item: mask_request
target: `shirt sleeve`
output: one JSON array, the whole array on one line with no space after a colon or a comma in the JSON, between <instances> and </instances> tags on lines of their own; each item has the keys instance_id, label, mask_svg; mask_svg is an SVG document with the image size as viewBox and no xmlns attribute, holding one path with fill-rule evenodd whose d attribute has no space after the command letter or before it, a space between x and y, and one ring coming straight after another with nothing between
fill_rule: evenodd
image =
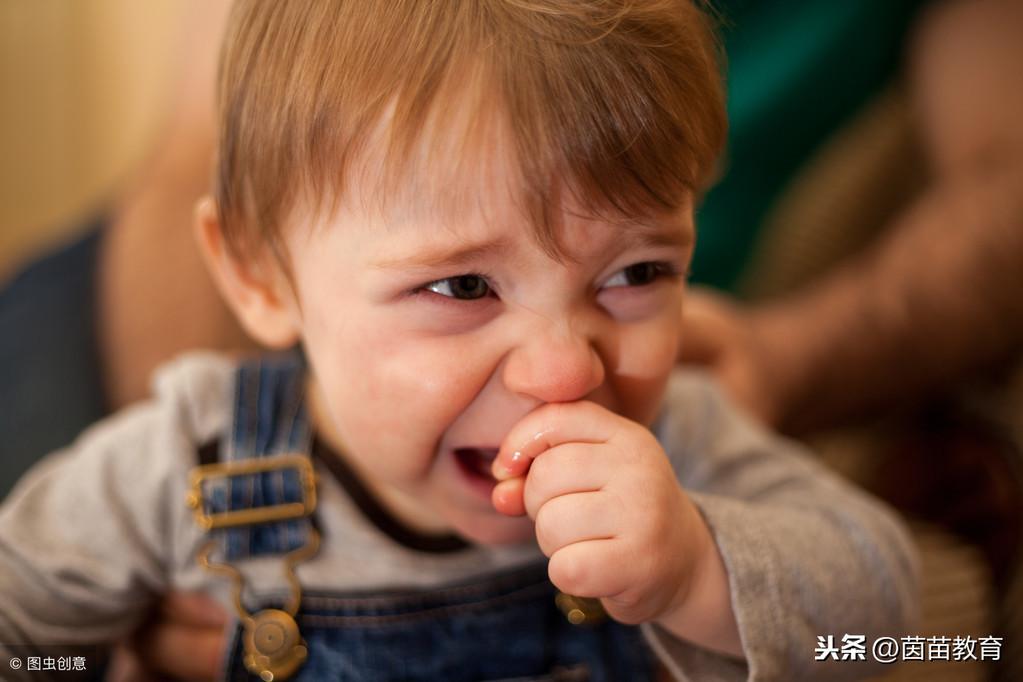
<instances>
[{"instance_id":1,"label":"shirt sleeve","mask_svg":"<svg viewBox=\"0 0 1023 682\"><path fill-rule=\"evenodd\" d=\"M45 656L61 656L65 648L104 645L124 636L137 627L160 593L166 591L176 543L182 539L183 523L167 510L182 509L181 517L187 517L184 488L190 461L194 463L195 447L181 429L177 416L164 404L154 401L129 410L88 430L69 448L47 456L18 483L0 511L0 659L7 669L7 657L34 650Z\"/></svg>"},{"instance_id":2,"label":"shirt sleeve","mask_svg":"<svg viewBox=\"0 0 1023 682\"><path fill-rule=\"evenodd\" d=\"M673 378L658 433L682 484L706 520L728 571L732 605L738 624L745 662L714 654L680 640L656 625L643 625L645 635L665 665L679 680L830 680L859 679L872 672L871 644L879 637L902 635L916 621L918 568L912 543L893 511L832 473L796 444L769 433L731 407L710 379L699 374ZM820 638L830 635L840 649L845 635L864 643L864 660L814 660Z\"/></svg>"}]
</instances>

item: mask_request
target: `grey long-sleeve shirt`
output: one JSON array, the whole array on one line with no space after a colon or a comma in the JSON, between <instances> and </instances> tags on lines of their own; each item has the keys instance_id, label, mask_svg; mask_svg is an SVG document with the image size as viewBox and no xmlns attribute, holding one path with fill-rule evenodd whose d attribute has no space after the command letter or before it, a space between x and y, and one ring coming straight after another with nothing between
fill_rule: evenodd
<instances>
[{"instance_id":1,"label":"grey long-sleeve shirt","mask_svg":"<svg viewBox=\"0 0 1023 682\"><path fill-rule=\"evenodd\" d=\"M646 637L667 668L681 680L800 680L855 679L871 672L864 663L813 660L819 636L864 635L868 644L882 634L900 634L914 621L916 605L916 560L904 530L883 506L839 479L789 442L764 432L730 407L707 375L679 370L673 375L655 431L684 487L706 519L725 562L746 661L739 661L705 651L655 627L643 626ZM198 567L195 556L206 540L185 504L187 473L197 464L196 447L218 437L228 425L232 400L233 364L211 353L181 358L158 373L153 398L88 429L74 445L43 460L18 485L0 510L0 663L15 643L62 646L112 642L134 630L160 595L172 589L206 590L230 610L230 584ZM299 581L308 589L344 591L438 586L541 559L537 546L474 547L454 554L421 554L395 543L367 520L328 472L320 471L318 514L323 540L319 555L298 568ZM244 569L251 589L263 596L287 592L277 563L256 560Z\"/></svg>"}]
</instances>

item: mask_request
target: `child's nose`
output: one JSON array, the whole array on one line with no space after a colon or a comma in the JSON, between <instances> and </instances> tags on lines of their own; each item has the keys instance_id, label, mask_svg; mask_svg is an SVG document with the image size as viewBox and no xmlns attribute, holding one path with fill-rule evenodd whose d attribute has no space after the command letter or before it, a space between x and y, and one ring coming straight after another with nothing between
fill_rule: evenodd
<instances>
[{"instance_id":1,"label":"child's nose","mask_svg":"<svg viewBox=\"0 0 1023 682\"><path fill-rule=\"evenodd\" d=\"M506 387L514 393L536 399L542 402L568 402L584 398L603 383L605 375L604 363L591 341L585 335L562 329L532 334L509 355L503 376Z\"/></svg>"}]
</instances>

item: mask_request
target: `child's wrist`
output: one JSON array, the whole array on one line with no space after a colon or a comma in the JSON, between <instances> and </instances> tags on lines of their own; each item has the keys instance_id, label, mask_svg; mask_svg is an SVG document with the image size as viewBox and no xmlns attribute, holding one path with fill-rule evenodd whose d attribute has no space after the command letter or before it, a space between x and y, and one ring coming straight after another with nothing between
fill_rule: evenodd
<instances>
[{"instance_id":1,"label":"child's wrist","mask_svg":"<svg viewBox=\"0 0 1023 682\"><path fill-rule=\"evenodd\" d=\"M696 550L688 580L679 585L676 593L660 616L656 617L652 621L681 639L687 640L705 648L734 656L742 657L743 653L733 610L727 571L722 557L706 524L701 517L695 541L689 545L688 551Z\"/></svg>"},{"instance_id":2,"label":"child's wrist","mask_svg":"<svg viewBox=\"0 0 1023 682\"><path fill-rule=\"evenodd\" d=\"M689 538L676 549L676 556L687 557L688 569L683 571L684 578L677 587L662 613L654 619L657 621L686 619L692 609L694 593L698 594L707 587L710 578L708 574L712 571L713 556L717 551L708 529L698 513L699 521L694 526Z\"/></svg>"}]
</instances>

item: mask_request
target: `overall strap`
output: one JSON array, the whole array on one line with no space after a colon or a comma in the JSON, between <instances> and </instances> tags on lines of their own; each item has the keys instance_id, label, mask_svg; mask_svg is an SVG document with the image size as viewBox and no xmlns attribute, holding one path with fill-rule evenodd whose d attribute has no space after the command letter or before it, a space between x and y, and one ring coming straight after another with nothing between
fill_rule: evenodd
<instances>
[{"instance_id":1,"label":"overall strap","mask_svg":"<svg viewBox=\"0 0 1023 682\"><path fill-rule=\"evenodd\" d=\"M245 558L286 554L307 545L312 531L311 514L315 507L315 483L310 459L311 431L305 406L306 369L300 352L259 357L242 363L236 370L231 430L221 441L217 463L197 468L191 476L197 520L221 542L224 559L230 562Z\"/></svg>"},{"instance_id":2,"label":"overall strap","mask_svg":"<svg viewBox=\"0 0 1023 682\"><path fill-rule=\"evenodd\" d=\"M228 461L293 453L309 454L310 445L310 431L305 408L305 391L306 369L300 353L290 353L264 356L242 363L236 371L233 419L232 429L224 449L224 459Z\"/></svg>"}]
</instances>

